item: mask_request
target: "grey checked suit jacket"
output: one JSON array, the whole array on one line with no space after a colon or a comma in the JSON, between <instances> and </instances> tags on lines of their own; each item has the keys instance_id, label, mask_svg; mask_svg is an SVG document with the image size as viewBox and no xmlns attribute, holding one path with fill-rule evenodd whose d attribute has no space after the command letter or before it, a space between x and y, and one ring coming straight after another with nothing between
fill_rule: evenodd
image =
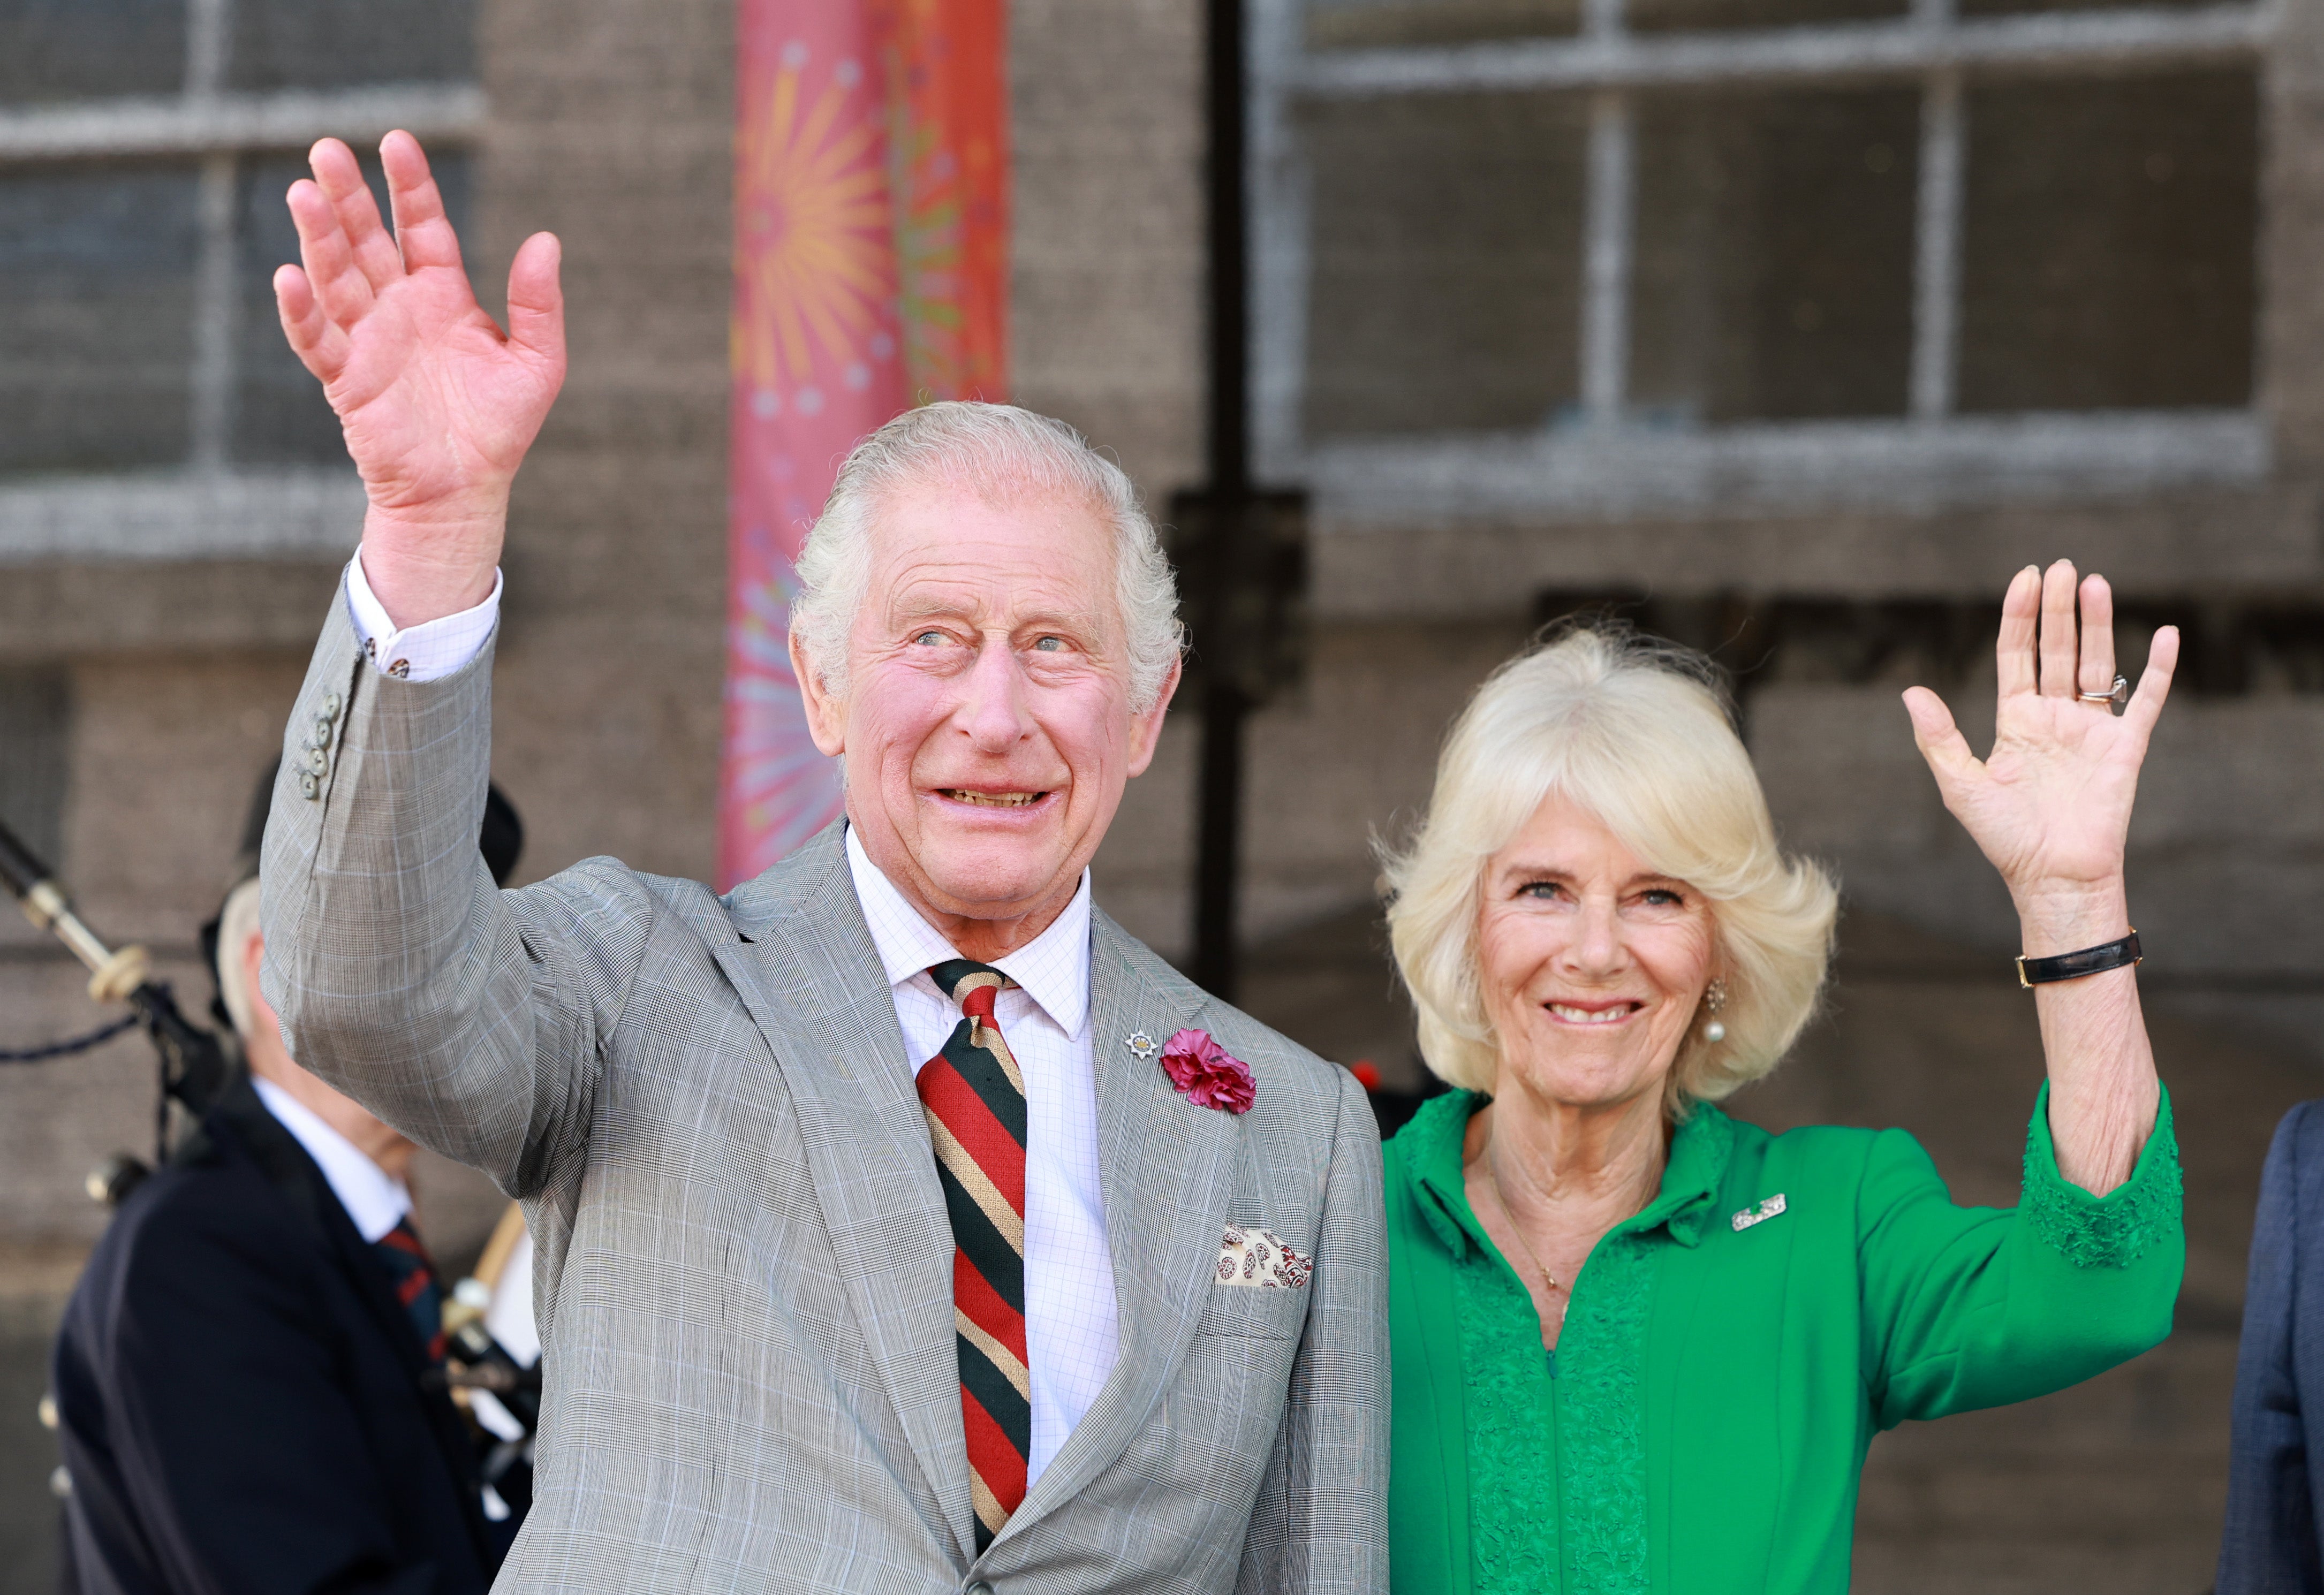
<instances>
[{"instance_id":1,"label":"grey checked suit jacket","mask_svg":"<svg viewBox=\"0 0 2324 1595\"><path fill-rule=\"evenodd\" d=\"M1351 1077L1194 987L1100 912L1093 923L1093 1011L1102 1176L1121 1341L1115 1373L1000 1537L976 1559L953 1330L952 1242L909 1059L835 827L729 897L596 858L525 890L496 892L474 845L489 768L491 649L454 678L414 685L374 671L335 608L294 710L263 851L266 990L299 1060L424 1144L484 1170L528 1205L548 1380L535 1506L499 1587L525 1590L955 1592L973 1579L1012 1591L1384 1590L1388 1367L1379 1148L1366 1101ZM1122 1039L1203 1027L1254 1071L1258 1102L1243 1117L1192 1106ZM1315 1261L1305 1289L1254 1289L1212 1279L1228 1223L1267 1227Z\"/></svg>"}]
</instances>

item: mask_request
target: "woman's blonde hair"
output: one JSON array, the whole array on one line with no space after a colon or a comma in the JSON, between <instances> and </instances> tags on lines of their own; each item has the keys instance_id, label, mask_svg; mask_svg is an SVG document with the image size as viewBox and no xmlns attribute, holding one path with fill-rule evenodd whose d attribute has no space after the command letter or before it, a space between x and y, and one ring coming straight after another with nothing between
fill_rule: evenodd
<instances>
[{"instance_id":1,"label":"woman's blonde hair","mask_svg":"<svg viewBox=\"0 0 2324 1595\"><path fill-rule=\"evenodd\" d=\"M1713 1045L1691 1023L1671 1071L1665 1107L1681 1118L1692 1102L1719 1100L1774 1069L1814 1010L1829 963L1838 894L1818 863L1783 856L1757 773L1731 722L1720 671L1703 656L1609 622L1570 624L1494 671L1452 727L1441 756L1431 806L1406 848L1385 854L1393 954L1418 1010L1420 1046L1431 1071L1453 1086L1491 1091L1499 1055L1480 989L1477 936L1483 868L1553 793L1597 816L1652 871L1688 883L1710 901L1726 992L1724 1039Z\"/></svg>"}]
</instances>

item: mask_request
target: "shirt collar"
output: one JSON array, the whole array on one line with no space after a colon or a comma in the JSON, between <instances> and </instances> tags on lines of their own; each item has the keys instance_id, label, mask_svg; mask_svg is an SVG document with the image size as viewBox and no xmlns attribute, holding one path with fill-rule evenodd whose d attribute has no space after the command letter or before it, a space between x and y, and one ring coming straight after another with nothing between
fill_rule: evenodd
<instances>
[{"instance_id":1,"label":"shirt collar","mask_svg":"<svg viewBox=\"0 0 2324 1595\"><path fill-rule=\"evenodd\" d=\"M318 1166L364 1241L377 1242L411 1211L412 1202L407 1186L390 1176L337 1129L273 1082L254 1076L251 1082L267 1110L300 1144Z\"/></svg>"},{"instance_id":2,"label":"shirt collar","mask_svg":"<svg viewBox=\"0 0 2324 1595\"><path fill-rule=\"evenodd\" d=\"M1086 1019L1089 1004L1092 884L1089 871L1084 870L1073 899L1056 919L1031 942L995 962L1067 1036L1078 1036ZM890 988L908 983L937 963L963 956L909 903L868 855L851 824L846 832L845 847L853 884Z\"/></svg>"},{"instance_id":3,"label":"shirt collar","mask_svg":"<svg viewBox=\"0 0 2324 1595\"><path fill-rule=\"evenodd\" d=\"M1455 1258L1485 1247L1485 1237L1466 1197L1462 1152L1470 1116L1491 1100L1481 1093L1456 1090L1424 1103L1405 1133L1416 1139L1408 1166L1418 1204L1430 1228ZM1640 1232L1664 1225L1675 1241L1690 1247L1698 1244L1706 1215L1713 1203L1732 1149L1732 1121L1714 1105L1698 1102L1674 1132L1666 1166L1656 1196L1644 1210L1615 1229Z\"/></svg>"}]
</instances>

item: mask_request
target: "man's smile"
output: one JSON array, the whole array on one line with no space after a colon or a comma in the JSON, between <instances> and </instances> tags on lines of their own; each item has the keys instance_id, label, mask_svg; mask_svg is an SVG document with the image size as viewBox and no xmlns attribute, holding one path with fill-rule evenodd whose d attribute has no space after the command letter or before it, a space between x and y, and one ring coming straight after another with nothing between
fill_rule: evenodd
<instances>
[{"instance_id":1,"label":"man's smile","mask_svg":"<svg viewBox=\"0 0 2324 1595\"><path fill-rule=\"evenodd\" d=\"M939 788L936 789L939 795L950 800L978 807L1010 808L1026 807L1038 803L1051 794L1047 790L981 791L964 788Z\"/></svg>"}]
</instances>

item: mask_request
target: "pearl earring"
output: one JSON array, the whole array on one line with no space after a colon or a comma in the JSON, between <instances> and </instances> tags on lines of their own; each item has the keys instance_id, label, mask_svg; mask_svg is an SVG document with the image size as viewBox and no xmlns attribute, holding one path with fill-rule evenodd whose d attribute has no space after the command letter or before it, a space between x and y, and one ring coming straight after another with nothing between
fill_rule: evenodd
<instances>
[{"instance_id":1,"label":"pearl earring","mask_svg":"<svg viewBox=\"0 0 2324 1595\"><path fill-rule=\"evenodd\" d=\"M1724 1040L1727 1033L1726 1027L1719 1017L1726 1004L1728 992L1722 977L1711 981L1704 991L1703 1004L1711 1017L1702 1031L1706 1041L1715 1045Z\"/></svg>"}]
</instances>

